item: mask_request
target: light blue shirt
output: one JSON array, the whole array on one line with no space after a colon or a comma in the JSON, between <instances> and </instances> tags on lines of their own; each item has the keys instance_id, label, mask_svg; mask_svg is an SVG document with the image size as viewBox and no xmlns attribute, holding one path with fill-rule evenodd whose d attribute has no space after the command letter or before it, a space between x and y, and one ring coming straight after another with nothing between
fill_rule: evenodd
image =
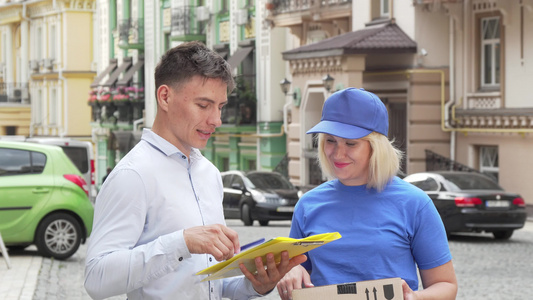
<instances>
[{"instance_id":1,"label":"light blue shirt","mask_svg":"<svg viewBox=\"0 0 533 300\"><path fill-rule=\"evenodd\" d=\"M235 299L248 299L258 296L249 281L242 276L209 282L199 282L206 277L193 274L217 263L212 254L190 254L183 237L183 230L190 227L214 224L225 224L222 205L223 187L218 169L194 148L190 155L190 160L177 148L150 130L145 129L141 140L118 164L106 180L96 200L93 230L89 241L86 264L85 287L91 297L98 299L127 293L128 299L220 299L224 297Z\"/></svg>"}]
</instances>

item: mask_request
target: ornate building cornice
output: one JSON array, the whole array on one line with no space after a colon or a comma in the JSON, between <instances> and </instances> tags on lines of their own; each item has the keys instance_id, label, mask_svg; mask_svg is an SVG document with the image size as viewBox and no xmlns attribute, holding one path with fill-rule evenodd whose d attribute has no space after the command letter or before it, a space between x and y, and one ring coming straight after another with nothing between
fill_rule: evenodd
<instances>
[{"instance_id":1,"label":"ornate building cornice","mask_svg":"<svg viewBox=\"0 0 533 300\"><path fill-rule=\"evenodd\" d=\"M301 59L293 60L289 61L290 65L291 72L293 75L298 74L321 73L332 73L336 71L342 71L342 66L343 56L332 56L328 57L312 58L305 59Z\"/></svg>"}]
</instances>

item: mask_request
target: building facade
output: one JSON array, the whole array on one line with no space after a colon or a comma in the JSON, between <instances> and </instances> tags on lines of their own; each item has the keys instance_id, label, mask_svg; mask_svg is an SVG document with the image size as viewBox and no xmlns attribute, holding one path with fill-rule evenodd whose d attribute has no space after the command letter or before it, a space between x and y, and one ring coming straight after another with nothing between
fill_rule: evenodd
<instances>
[{"instance_id":1,"label":"building facade","mask_svg":"<svg viewBox=\"0 0 533 300\"><path fill-rule=\"evenodd\" d=\"M139 139L141 127L151 128L156 112L155 83L152 75L161 56L169 49L183 42L195 40L203 42L224 57L232 67L237 85L236 89L228 95L228 104L222 112L223 125L218 129L202 153L221 170L274 170L286 155L285 141L283 129L283 109L285 98L277 83L284 72L285 65L280 55L286 45L271 40L285 40L285 30L271 29L267 22L257 24L256 19L261 19L266 10L263 1L228 0L224 1L169 0L149 2L130 0L111 1L99 1L95 24L96 39L98 43L98 74L91 86L92 93L89 97L92 113L93 138L97 144L98 169L100 173L108 166L112 167ZM125 100L123 89L139 90L143 90L142 99L138 101L145 114L137 114L135 108L131 108L133 118L121 119L126 115L118 111L119 100L129 106L133 104L131 95ZM134 20L142 20L143 26L137 25L138 31L142 28L143 32L136 34ZM264 71L256 72L260 66Z\"/></svg>"},{"instance_id":2,"label":"building facade","mask_svg":"<svg viewBox=\"0 0 533 300\"><path fill-rule=\"evenodd\" d=\"M455 168L459 165L493 176L505 189L519 192L528 204L533 204L533 189L525 181L532 175L531 160L533 151L531 110L533 105L525 89L533 74L527 66L532 53L533 36L526 33L533 28L532 2L528 1L428 0L366 0L338 1L269 1L270 14L266 18L276 26L289 28L292 34L292 46L282 53L290 68L287 76L291 82L293 103L289 108L287 148L290 160L289 173L291 180L298 185L315 185L325 180L316 166L316 143L304 133L320 120L322 105L331 91L346 87L362 87L377 94L385 103L389 110L390 128L389 138L406 154L402 169L405 174L424 171L435 157L444 161L440 168ZM327 74L335 79L331 88L322 81Z\"/></svg>"},{"instance_id":3,"label":"building facade","mask_svg":"<svg viewBox=\"0 0 533 300\"><path fill-rule=\"evenodd\" d=\"M72 137L90 141L91 131L89 124L89 110L85 103L88 86L94 75L93 68L93 49L92 38L79 39L80 36L92 37L92 18L96 3L90 0L82 1L7 1L0 1L0 135Z\"/></svg>"}]
</instances>

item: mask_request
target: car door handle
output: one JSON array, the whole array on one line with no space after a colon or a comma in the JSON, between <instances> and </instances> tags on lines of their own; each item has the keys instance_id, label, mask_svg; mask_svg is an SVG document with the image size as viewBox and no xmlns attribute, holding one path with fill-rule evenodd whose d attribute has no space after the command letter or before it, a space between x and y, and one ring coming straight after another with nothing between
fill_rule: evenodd
<instances>
[{"instance_id":1,"label":"car door handle","mask_svg":"<svg viewBox=\"0 0 533 300\"><path fill-rule=\"evenodd\" d=\"M49 189L43 188L36 188L31 191L36 194L43 193L48 193L49 191Z\"/></svg>"}]
</instances>

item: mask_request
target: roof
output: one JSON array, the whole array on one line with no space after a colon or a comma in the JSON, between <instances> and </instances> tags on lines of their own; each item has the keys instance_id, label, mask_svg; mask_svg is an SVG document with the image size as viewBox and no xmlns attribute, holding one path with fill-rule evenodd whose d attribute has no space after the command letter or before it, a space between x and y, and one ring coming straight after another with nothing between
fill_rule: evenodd
<instances>
[{"instance_id":1,"label":"roof","mask_svg":"<svg viewBox=\"0 0 533 300\"><path fill-rule=\"evenodd\" d=\"M387 53L391 54L400 53L416 53L417 49L417 45L398 25L393 22L389 22L370 26L360 30L343 34L314 43L306 45L287 51L283 52L283 58L286 60L307 58L322 57L337 55L354 54L373 54L378 53L382 54Z\"/></svg>"}]
</instances>

